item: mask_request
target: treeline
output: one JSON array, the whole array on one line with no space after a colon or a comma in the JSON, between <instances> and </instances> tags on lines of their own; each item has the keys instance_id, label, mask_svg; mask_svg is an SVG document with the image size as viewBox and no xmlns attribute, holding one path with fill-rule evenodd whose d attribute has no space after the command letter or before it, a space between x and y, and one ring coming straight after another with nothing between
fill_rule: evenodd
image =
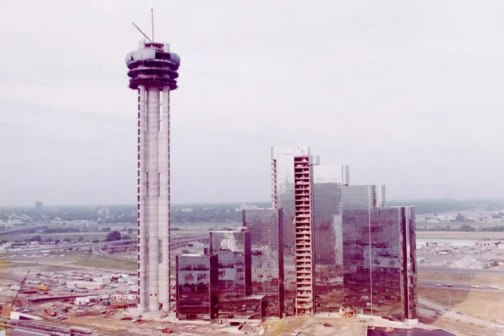
<instances>
[{"instance_id":1,"label":"treeline","mask_svg":"<svg viewBox=\"0 0 504 336\"><path fill-rule=\"evenodd\" d=\"M56 233L65 233L80 232L80 230L79 228L69 227L54 227L52 228L46 228L41 231L41 233L45 234Z\"/></svg>"},{"instance_id":2,"label":"treeline","mask_svg":"<svg viewBox=\"0 0 504 336\"><path fill-rule=\"evenodd\" d=\"M34 221L61 218L62 221L83 220L98 220L98 210L105 206L110 212L109 218L99 220L101 224L129 223L136 223L137 219L137 205L97 205L95 206L62 206L55 208L46 207L41 211L34 208L0 208L0 219L7 219L9 214L25 214L31 216ZM218 203L216 204L172 204L171 209L171 219L173 224L195 223L204 222L208 223L241 222L241 211L235 211L240 207L241 203ZM504 209L503 203L499 201L487 200L474 200L462 201L451 199L438 199L436 200L395 200L387 201L387 205L409 205L416 206L416 214L435 213L439 213L449 211L461 211L477 208L483 208L491 210ZM254 202L246 204L255 205L259 207L269 207L271 202ZM498 213L496 218L500 218L504 217L504 213Z\"/></svg>"},{"instance_id":3,"label":"treeline","mask_svg":"<svg viewBox=\"0 0 504 336\"><path fill-rule=\"evenodd\" d=\"M444 231L465 232L470 232L477 231L477 228L474 227L469 225L463 225L459 227L441 226L433 226L435 227L429 226L423 226L425 227L418 226L416 227L416 231Z\"/></svg>"},{"instance_id":4,"label":"treeline","mask_svg":"<svg viewBox=\"0 0 504 336\"><path fill-rule=\"evenodd\" d=\"M44 238L43 238L39 235L38 235L27 238L26 238L22 241L27 242L51 242L60 243L61 241L66 242L71 242L71 238L66 237L60 240L61 239L54 239L50 237ZM83 237L79 237L78 241L83 241L84 238ZM18 242L16 239L15 242Z\"/></svg>"},{"instance_id":5,"label":"treeline","mask_svg":"<svg viewBox=\"0 0 504 336\"><path fill-rule=\"evenodd\" d=\"M502 209L504 205L501 201L489 200L471 200L463 201L452 199L439 199L437 200L409 200L405 201L395 200L387 201L387 204L392 206L397 205L410 205L415 206L417 214L432 213L439 213L449 211L460 211L478 208L484 208L490 210Z\"/></svg>"},{"instance_id":6,"label":"treeline","mask_svg":"<svg viewBox=\"0 0 504 336\"><path fill-rule=\"evenodd\" d=\"M193 209L193 212L173 211L171 213L172 223L199 223L203 222L208 223L231 222L236 222L242 220L242 215L240 211L235 211L235 209Z\"/></svg>"},{"instance_id":7,"label":"treeline","mask_svg":"<svg viewBox=\"0 0 504 336\"><path fill-rule=\"evenodd\" d=\"M416 230L419 231L443 231L464 232L473 232L477 231L492 232L504 232L504 226L482 227L476 227L466 224L464 224L459 227L441 226L437 226L433 227L429 226L417 226Z\"/></svg>"},{"instance_id":8,"label":"treeline","mask_svg":"<svg viewBox=\"0 0 504 336\"><path fill-rule=\"evenodd\" d=\"M64 222L75 220L98 220L98 212L102 207L107 208L110 212L109 218L99 220L101 224L130 223L137 223L137 205L98 205L96 206L70 206L46 207L41 211L34 208L0 208L0 219L8 219L9 215L15 214L19 215L23 214L31 217L33 221L53 220L59 218ZM171 207L171 219L173 224L182 223L215 222L232 222L241 221L241 212L235 210L240 207L241 203L222 203L220 204L173 204ZM254 203L246 203L262 207L269 207L271 202L256 202Z\"/></svg>"},{"instance_id":9,"label":"treeline","mask_svg":"<svg viewBox=\"0 0 504 336\"><path fill-rule=\"evenodd\" d=\"M481 231L498 232L504 232L504 226L495 226L493 227L485 227L481 228Z\"/></svg>"}]
</instances>

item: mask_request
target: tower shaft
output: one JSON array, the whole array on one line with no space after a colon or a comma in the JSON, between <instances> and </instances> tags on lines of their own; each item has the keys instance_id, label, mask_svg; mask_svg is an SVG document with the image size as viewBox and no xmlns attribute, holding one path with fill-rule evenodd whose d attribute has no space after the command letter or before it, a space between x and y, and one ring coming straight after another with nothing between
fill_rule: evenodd
<instances>
[{"instance_id":1,"label":"tower shaft","mask_svg":"<svg viewBox=\"0 0 504 336\"><path fill-rule=\"evenodd\" d=\"M161 310L170 311L170 253L169 249L170 227L170 91L177 88L178 69L180 64L180 58L174 53L170 52L167 44L152 42L141 42L138 50L127 54L126 61L129 69L128 74L130 78L129 88L138 90L138 171L137 175L138 247L138 309L140 313L147 311L153 312Z\"/></svg>"},{"instance_id":2,"label":"tower shaft","mask_svg":"<svg viewBox=\"0 0 504 336\"><path fill-rule=\"evenodd\" d=\"M140 85L139 90L139 182L138 208L140 224L139 253L140 304L150 311L158 311L160 303L164 310L169 310L169 261L169 195L170 189L169 152L169 88L145 87Z\"/></svg>"}]
</instances>

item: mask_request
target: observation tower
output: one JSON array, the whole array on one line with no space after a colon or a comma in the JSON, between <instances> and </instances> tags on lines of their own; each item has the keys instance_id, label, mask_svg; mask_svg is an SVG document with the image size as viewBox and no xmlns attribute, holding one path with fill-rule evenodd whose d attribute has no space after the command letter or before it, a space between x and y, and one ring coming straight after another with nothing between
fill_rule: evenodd
<instances>
[{"instance_id":1,"label":"observation tower","mask_svg":"<svg viewBox=\"0 0 504 336\"><path fill-rule=\"evenodd\" d=\"M153 42L144 34L148 41L141 41L137 50L127 54L126 59L129 79L129 88L137 91L138 99L137 107L138 113L137 130L137 212L138 234L138 293L139 297L138 306L139 313L147 312L170 311L170 252L169 248L170 230L170 92L177 88L178 69L180 65L180 59L178 55L170 51L169 44Z\"/></svg>"}]
</instances>

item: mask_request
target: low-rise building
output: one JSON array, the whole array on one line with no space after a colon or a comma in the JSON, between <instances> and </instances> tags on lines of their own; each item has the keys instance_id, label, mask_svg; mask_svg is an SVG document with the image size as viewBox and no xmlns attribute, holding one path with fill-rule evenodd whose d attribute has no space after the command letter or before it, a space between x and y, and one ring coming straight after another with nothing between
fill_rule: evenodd
<instances>
[{"instance_id":1,"label":"low-rise building","mask_svg":"<svg viewBox=\"0 0 504 336\"><path fill-rule=\"evenodd\" d=\"M88 296L84 297L79 297L75 298L74 304L77 305L87 305L88 303L95 302L99 301L99 296Z\"/></svg>"},{"instance_id":2,"label":"low-rise building","mask_svg":"<svg viewBox=\"0 0 504 336\"><path fill-rule=\"evenodd\" d=\"M31 315L24 313L12 311L10 313L10 319L13 320L41 320L43 319L37 316Z\"/></svg>"},{"instance_id":3,"label":"low-rise building","mask_svg":"<svg viewBox=\"0 0 504 336\"><path fill-rule=\"evenodd\" d=\"M476 246L481 247L493 247L497 246L502 245L501 241L499 240L481 240L476 243Z\"/></svg>"},{"instance_id":4,"label":"low-rise building","mask_svg":"<svg viewBox=\"0 0 504 336\"><path fill-rule=\"evenodd\" d=\"M100 282L80 281L67 281L67 285L66 283L67 288L73 289L77 288L86 289L102 289L105 287L106 283Z\"/></svg>"}]
</instances>

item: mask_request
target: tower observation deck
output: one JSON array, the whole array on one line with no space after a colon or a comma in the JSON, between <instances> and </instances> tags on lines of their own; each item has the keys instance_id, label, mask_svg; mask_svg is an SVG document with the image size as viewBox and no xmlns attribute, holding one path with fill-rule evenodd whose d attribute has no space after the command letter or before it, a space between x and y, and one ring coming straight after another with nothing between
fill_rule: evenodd
<instances>
[{"instance_id":1,"label":"tower observation deck","mask_svg":"<svg viewBox=\"0 0 504 336\"><path fill-rule=\"evenodd\" d=\"M169 241L170 215L170 91L177 89L178 69L180 65L180 59L178 55L170 51L168 44L141 41L138 50L128 53L126 57L126 63L128 68L129 88L137 91L138 96L137 167L137 212L138 234L138 294L139 298L138 305L139 312L152 311L170 311L170 287L169 283L170 275Z\"/></svg>"}]
</instances>

